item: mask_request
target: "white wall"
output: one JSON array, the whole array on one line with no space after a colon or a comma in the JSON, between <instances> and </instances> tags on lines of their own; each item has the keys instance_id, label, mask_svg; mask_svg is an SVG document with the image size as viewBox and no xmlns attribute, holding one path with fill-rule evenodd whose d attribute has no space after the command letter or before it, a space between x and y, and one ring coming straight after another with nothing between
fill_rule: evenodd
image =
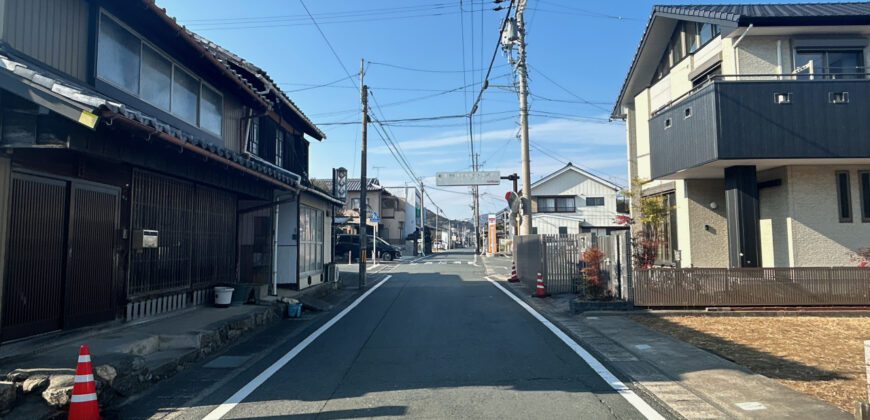
<instances>
[{"instance_id":1,"label":"white wall","mask_svg":"<svg viewBox=\"0 0 870 420\"><path fill-rule=\"evenodd\" d=\"M326 264L332 261L332 240L331 229L333 209L332 205L319 197L306 193L302 193L300 197L300 203L324 211L323 230L324 233L323 238L323 263ZM308 284L308 274L303 278L299 279L299 288L302 289L319 284L326 280L326 273L322 271L319 273L310 275L312 283Z\"/></svg>"},{"instance_id":2,"label":"white wall","mask_svg":"<svg viewBox=\"0 0 870 420\"><path fill-rule=\"evenodd\" d=\"M531 189L533 198L540 196L575 196L576 212L570 215L578 219L584 219L589 226L618 226L613 222L616 215L616 200L618 191L598 181L573 170L569 170ZM586 197L603 197L605 206L586 206ZM556 216L565 216L565 213L538 213ZM538 233L545 233L539 229Z\"/></svg>"},{"instance_id":3,"label":"white wall","mask_svg":"<svg viewBox=\"0 0 870 420\"><path fill-rule=\"evenodd\" d=\"M870 223L862 222L858 170L870 170L868 166L839 166L789 166L788 171L788 187L790 219L791 249L791 265L796 267L807 266L852 266L857 265L849 259L856 249L868 247L870 240ZM839 222L835 171L848 170L851 186L852 222Z\"/></svg>"},{"instance_id":4,"label":"white wall","mask_svg":"<svg viewBox=\"0 0 870 420\"><path fill-rule=\"evenodd\" d=\"M297 280L297 251L298 213L297 200L278 205L278 216L277 243L278 247L277 254L277 284L296 284ZM278 200L287 198L287 196L278 196Z\"/></svg>"}]
</instances>

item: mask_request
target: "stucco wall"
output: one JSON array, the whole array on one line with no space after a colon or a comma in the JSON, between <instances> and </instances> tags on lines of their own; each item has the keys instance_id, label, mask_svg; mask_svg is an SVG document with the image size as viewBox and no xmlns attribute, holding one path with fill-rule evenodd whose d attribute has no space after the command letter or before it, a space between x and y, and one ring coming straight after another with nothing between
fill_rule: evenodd
<instances>
[{"instance_id":1,"label":"stucco wall","mask_svg":"<svg viewBox=\"0 0 870 420\"><path fill-rule=\"evenodd\" d=\"M758 181L763 182L777 179L781 180L783 185L759 189L760 241L762 267L786 267L790 266L788 225L789 213L789 202L787 168L783 167L757 173Z\"/></svg>"},{"instance_id":2,"label":"stucco wall","mask_svg":"<svg viewBox=\"0 0 870 420\"><path fill-rule=\"evenodd\" d=\"M778 67L777 54L777 40L781 41L782 62L783 72L787 73L791 71L791 50L789 44L788 38L784 37L764 36L755 36L747 35L738 46L738 69L740 74L777 74L781 72Z\"/></svg>"},{"instance_id":3,"label":"stucco wall","mask_svg":"<svg viewBox=\"0 0 870 420\"><path fill-rule=\"evenodd\" d=\"M791 227L794 266L846 266L855 265L849 260L853 250L867 246L870 239L870 223L861 223L860 195L857 170L870 170L869 166L844 166L792 166L788 168L788 189L792 219ZM841 223L838 218L837 193L835 174L839 170L848 170L850 175L851 191L851 202L853 217L851 223Z\"/></svg>"}]
</instances>

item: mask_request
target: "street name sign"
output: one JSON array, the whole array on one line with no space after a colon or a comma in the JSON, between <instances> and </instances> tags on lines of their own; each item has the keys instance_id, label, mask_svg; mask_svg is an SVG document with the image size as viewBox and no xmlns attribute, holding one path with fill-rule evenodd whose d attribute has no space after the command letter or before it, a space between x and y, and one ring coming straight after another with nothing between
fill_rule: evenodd
<instances>
[{"instance_id":1,"label":"street name sign","mask_svg":"<svg viewBox=\"0 0 870 420\"><path fill-rule=\"evenodd\" d=\"M436 172L436 185L441 186L462 186L485 185L500 185L500 171L470 171L468 172Z\"/></svg>"}]
</instances>

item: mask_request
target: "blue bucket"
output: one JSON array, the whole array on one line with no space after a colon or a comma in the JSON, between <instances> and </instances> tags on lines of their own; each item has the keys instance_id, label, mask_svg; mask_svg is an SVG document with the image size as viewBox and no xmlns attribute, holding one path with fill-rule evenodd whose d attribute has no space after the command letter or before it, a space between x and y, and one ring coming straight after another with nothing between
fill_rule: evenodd
<instances>
[{"instance_id":1,"label":"blue bucket","mask_svg":"<svg viewBox=\"0 0 870 420\"><path fill-rule=\"evenodd\" d=\"M302 304L300 303L296 303L298 304L289 304L288 307L288 317L291 318L297 318L301 316L302 308Z\"/></svg>"}]
</instances>

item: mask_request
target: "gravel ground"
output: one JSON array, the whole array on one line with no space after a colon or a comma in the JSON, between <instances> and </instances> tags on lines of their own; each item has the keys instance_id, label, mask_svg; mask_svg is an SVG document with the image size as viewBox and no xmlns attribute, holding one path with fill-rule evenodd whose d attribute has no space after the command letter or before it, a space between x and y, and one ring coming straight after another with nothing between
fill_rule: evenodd
<instances>
[{"instance_id":1,"label":"gravel ground","mask_svg":"<svg viewBox=\"0 0 870 420\"><path fill-rule=\"evenodd\" d=\"M654 315L637 315L630 318L647 326L703 349L711 351L753 371L776 380L787 386L826 401L848 412L854 411L854 401L868 401L864 356L863 341L870 339L870 317L813 317L807 316L775 317L771 316L753 317Z\"/></svg>"}]
</instances>

